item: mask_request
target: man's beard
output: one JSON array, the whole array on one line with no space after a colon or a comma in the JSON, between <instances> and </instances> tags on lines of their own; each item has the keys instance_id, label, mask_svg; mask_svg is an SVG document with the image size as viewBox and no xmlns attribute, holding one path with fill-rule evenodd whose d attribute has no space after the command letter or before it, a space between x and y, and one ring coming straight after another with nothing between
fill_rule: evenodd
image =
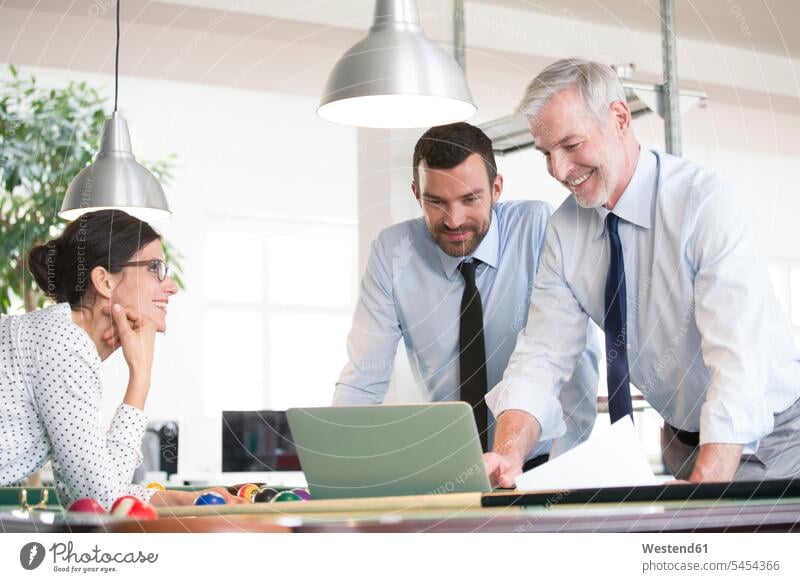
<instances>
[{"instance_id":1,"label":"man's beard","mask_svg":"<svg viewBox=\"0 0 800 582\"><path fill-rule=\"evenodd\" d=\"M599 195L594 196L589 199L580 197L574 192L572 192L577 204L583 208L590 209L599 207L605 205L609 198L609 196L604 192Z\"/></svg>"},{"instance_id":2,"label":"man's beard","mask_svg":"<svg viewBox=\"0 0 800 582\"><path fill-rule=\"evenodd\" d=\"M610 198L610 193L605 180L605 175L599 173L599 170L595 170L598 172L598 181L599 183L596 189L589 194L589 196L581 196L575 191L568 187L568 189L575 198L577 204L582 207L588 209L596 208L605 205Z\"/></svg>"},{"instance_id":3,"label":"man's beard","mask_svg":"<svg viewBox=\"0 0 800 582\"><path fill-rule=\"evenodd\" d=\"M441 224L437 226L431 235L443 252L453 257L460 257L470 255L475 251L487 234L491 223L491 214L482 231L476 224L465 225L457 229L452 230ZM445 233L473 233L472 237L464 241L450 241L445 237Z\"/></svg>"}]
</instances>

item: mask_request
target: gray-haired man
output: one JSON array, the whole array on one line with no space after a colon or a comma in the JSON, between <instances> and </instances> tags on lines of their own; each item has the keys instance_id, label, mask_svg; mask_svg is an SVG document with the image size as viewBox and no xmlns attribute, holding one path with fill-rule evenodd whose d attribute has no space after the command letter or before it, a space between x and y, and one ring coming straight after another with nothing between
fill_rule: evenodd
<instances>
[{"instance_id":1,"label":"gray-haired man","mask_svg":"<svg viewBox=\"0 0 800 582\"><path fill-rule=\"evenodd\" d=\"M632 131L630 110L616 74L608 66L569 58L552 64L530 83L519 110L527 115L537 149L546 157L549 173L573 193L551 217L526 327L519 338L501 382L487 396L487 404L498 419L494 450L484 459L495 482L508 487L521 469L520 455L540 439L556 438L564 429L557 397L565 378L585 343L588 317L605 329L609 387L609 405L612 422L631 414L629 382L633 382L665 420L663 446L667 465L677 478L695 482L794 477L800 473L800 359L787 322L769 282L766 265L750 213L741 198L713 172L679 158L641 148Z\"/></svg>"}]
</instances>

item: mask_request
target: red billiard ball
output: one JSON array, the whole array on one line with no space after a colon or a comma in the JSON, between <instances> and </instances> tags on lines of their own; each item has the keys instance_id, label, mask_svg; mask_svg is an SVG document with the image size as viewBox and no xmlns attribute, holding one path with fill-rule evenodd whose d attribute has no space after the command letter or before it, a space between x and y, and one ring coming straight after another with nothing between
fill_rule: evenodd
<instances>
[{"instance_id":1,"label":"red billiard ball","mask_svg":"<svg viewBox=\"0 0 800 582\"><path fill-rule=\"evenodd\" d=\"M91 498L81 498L74 501L68 508L68 512L80 512L100 514L105 514L107 513L104 507L97 501Z\"/></svg>"},{"instance_id":2,"label":"red billiard ball","mask_svg":"<svg viewBox=\"0 0 800 582\"><path fill-rule=\"evenodd\" d=\"M124 517L140 520L154 520L158 518L157 511L152 505L132 496L123 496L116 500L113 505L110 513L115 516Z\"/></svg>"}]
</instances>

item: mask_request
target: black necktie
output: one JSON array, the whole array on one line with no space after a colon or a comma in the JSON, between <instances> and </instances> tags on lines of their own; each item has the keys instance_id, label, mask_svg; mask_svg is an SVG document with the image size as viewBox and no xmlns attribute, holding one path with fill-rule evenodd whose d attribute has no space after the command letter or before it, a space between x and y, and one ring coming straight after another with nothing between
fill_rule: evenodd
<instances>
[{"instance_id":1,"label":"black necktie","mask_svg":"<svg viewBox=\"0 0 800 582\"><path fill-rule=\"evenodd\" d=\"M464 279L465 285L461 305L459 345L460 381L460 399L468 403L472 406L483 451L487 451L487 436L488 409L484 398L487 390L486 361L483 327L483 312L481 298L475 282L475 273L479 261L469 263L463 262L458 267Z\"/></svg>"},{"instance_id":2,"label":"black necktie","mask_svg":"<svg viewBox=\"0 0 800 582\"><path fill-rule=\"evenodd\" d=\"M604 327L607 365L608 401L610 420L612 424L628 415L632 417L632 405L630 392L627 350L627 328L626 289L623 255L618 229L619 218L610 212L605 220L609 238L610 257L608 273L605 285L605 312Z\"/></svg>"}]
</instances>

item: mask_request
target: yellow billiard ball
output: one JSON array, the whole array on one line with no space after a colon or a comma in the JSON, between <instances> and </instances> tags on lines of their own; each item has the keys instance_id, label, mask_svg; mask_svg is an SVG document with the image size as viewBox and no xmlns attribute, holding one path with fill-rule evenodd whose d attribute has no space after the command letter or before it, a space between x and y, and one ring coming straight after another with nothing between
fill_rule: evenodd
<instances>
[{"instance_id":1,"label":"yellow billiard ball","mask_svg":"<svg viewBox=\"0 0 800 582\"><path fill-rule=\"evenodd\" d=\"M243 498L247 500L252 500L254 494L258 492L260 488L254 484L246 484L241 486L236 493L237 497Z\"/></svg>"}]
</instances>

